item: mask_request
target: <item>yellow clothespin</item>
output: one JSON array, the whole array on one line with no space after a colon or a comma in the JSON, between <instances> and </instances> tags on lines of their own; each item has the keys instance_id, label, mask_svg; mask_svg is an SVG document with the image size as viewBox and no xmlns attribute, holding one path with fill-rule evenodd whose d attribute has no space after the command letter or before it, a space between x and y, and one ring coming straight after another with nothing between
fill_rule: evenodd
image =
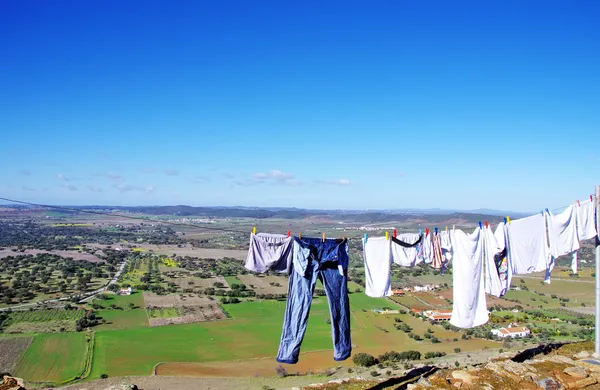
<instances>
[{"instance_id":1,"label":"yellow clothespin","mask_svg":"<svg viewBox=\"0 0 600 390\"><path fill-rule=\"evenodd\" d=\"M389 232L387 231L386 230L385 235L386 240L389 240Z\"/></svg>"},{"instance_id":2,"label":"yellow clothespin","mask_svg":"<svg viewBox=\"0 0 600 390\"><path fill-rule=\"evenodd\" d=\"M299 235L299 239L302 239L302 234L300 231Z\"/></svg>"},{"instance_id":3,"label":"yellow clothespin","mask_svg":"<svg viewBox=\"0 0 600 390\"><path fill-rule=\"evenodd\" d=\"M445 229L446 233L448 233L448 227L446 224Z\"/></svg>"},{"instance_id":4,"label":"yellow clothespin","mask_svg":"<svg viewBox=\"0 0 600 390\"><path fill-rule=\"evenodd\" d=\"M325 233L322 233L322 242L325 242Z\"/></svg>"},{"instance_id":5,"label":"yellow clothespin","mask_svg":"<svg viewBox=\"0 0 600 390\"><path fill-rule=\"evenodd\" d=\"M511 220L509 216L506 217L507 221L507 224L510 224Z\"/></svg>"},{"instance_id":6,"label":"yellow clothespin","mask_svg":"<svg viewBox=\"0 0 600 390\"><path fill-rule=\"evenodd\" d=\"M255 234L256 234L256 227L255 225L252 229L252 233Z\"/></svg>"}]
</instances>

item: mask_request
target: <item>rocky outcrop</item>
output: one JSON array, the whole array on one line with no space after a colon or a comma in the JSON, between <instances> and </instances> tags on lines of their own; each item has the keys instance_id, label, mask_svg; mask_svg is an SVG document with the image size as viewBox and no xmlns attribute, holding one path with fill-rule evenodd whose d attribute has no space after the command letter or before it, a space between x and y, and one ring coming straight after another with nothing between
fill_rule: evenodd
<instances>
[{"instance_id":1,"label":"rocky outcrop","mask_svg":"<svg viewBox=\"0 0 600 390\"><path fill-rule=\"evenodd\" d=\"M3 378L2 382L0 384L0 390L26 390L23 379L19 378L14 378L7 375L6 374Z\"/></svg>"}]
</instances>

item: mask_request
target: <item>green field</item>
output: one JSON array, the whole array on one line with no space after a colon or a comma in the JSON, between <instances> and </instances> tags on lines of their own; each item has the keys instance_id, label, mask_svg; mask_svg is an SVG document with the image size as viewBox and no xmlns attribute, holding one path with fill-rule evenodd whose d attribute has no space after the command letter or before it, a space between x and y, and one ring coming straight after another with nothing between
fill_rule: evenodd
<instances>
[{"instance_id":1,"label":"green field","mask_svg":"<svg viewBox=\"0 0 600 390\"><path fill-rule=\"evenodd\" d=\"M244 283L236 276L226 276L224 277L229 287L231 288L232 284L236 284L243 285Z\"/></svg>"},{"instance_id":2,"label":"green field","mask_svg":"<svg viewBox=\"0 0 600 390\"><path fill-rule=\"evenodd\" d=\"M262 357L273 357L277 354L286 302L267 300L224 305L224 309L232 316L230 320L192 324L96 332L95 353L90 379L94 379L105 373L110 376L151 374L154 365L160 362L201 362L243 360ZM423 351L445 351L449 353L457 346L464 351L499 345L486 340L461 340L453 343L454 338L460 339L461 334L430 326L419 319L406 315L402 315L403 320L419 328L419 334L432 327L436 337L448 339L444 344L432 344L429 340L417 341L408 338L406 334L394 328L394 315L378 315L371 310L385 307L398 308L392 301L380 298L371 298L362 293L350 294L352 314L351 323L353 343L357 344L359 350L380 353L394 349L399 351L418 348ZM326 297L315 297L312 304L305 337L302 346L302 352L332 349L331 325L327 323L329 316L329 308ZM125 354L120 351L136 351Z\"/></svg>"},{"instance_id":3,"label":"green field","mask_svg":"<svg viewBox=\"0 0 600 390\"><path fill-rule=\"evenodd\" d=\"M56 382L65 381L76 376L80 375L84 366L86 347L86 337L84 333L61 333L59 334L44 334L36 335L31 345L26 351L18 365L15 371L15 376L23 378L28 381L37 382Z\"/></svg>"},{"instance_id":4,"label":"green field","mask_svg":"<svg viewBox=\"0 0 600 390\"><path fill-rule=\"evenodd\" d=\"M143 327L149 326L147 314L145 309L134 309L132 310L100 310L96 313L98 318L99 317L107 321L106 323L94 327L94 330L112 330L132 328Z\"/></svg>"},{"instance_id":5,"label":"green field","mask_svg":"<svg viewBox=\"0 0 600 390\"><path fill-rule=\"evenodd\" d=\"M175 307L161 307L163 308L149 309L147 310L150 318L171 318L178 317L182 315L183 315L183 309Z\"/></svg>"},{"instance_id":6,"label":"green field","mask_svg":"<svg viewBox=\"0 0 600 390\"><path fill-rule=\"evenodd\" d=\"M9 324L24 322L45 322L67 320L72 320L74 321L84 317L85 313L84 310L36 310L34 311L16 311L10 314L9 320Z\"/></svg>"},{"instance_id":7,"label":"green field","mask_svg":"<svg viewBox=\"0 0 600 390\"><path fill-rule=\"evenodd\" d=\"M131 295L127 296L128 295L104 294L104 296L108 299L104 300L97 298L93 300L93 303L100 305L104 308L108 308L114 304L119 308L124 309L129 308L129 304L133 303L136 308L145 308L143 296L142 292L135 292Z\"/></svg>"}]
</instances>

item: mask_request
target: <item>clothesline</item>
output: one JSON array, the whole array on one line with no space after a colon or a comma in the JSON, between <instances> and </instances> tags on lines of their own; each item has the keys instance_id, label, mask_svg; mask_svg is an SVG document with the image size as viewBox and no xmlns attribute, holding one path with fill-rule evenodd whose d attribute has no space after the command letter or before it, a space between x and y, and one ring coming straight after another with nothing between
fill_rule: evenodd
<instances>
[{"instance_id":1,"label":"clothesline","mask_svg":"<svg viewBox=\"0 0 600 390\"><path fill-rule=\"evenodd\" d=\"M141 220L147 222L194 228L233 233L246 234L249 232L236 229L212 227L204 225L175 222L160 220L152 218L140 216L133 216L124 214L91 210L61 206L42 204L18 200L4 197L0 197L0 199L8 202L44 208L74 212L123 218L133 220ZM572 204L549 210L553 212L564 209L572 205ZM358 239L362 240L362 238L353 237L349 237L346 239ZM590 200L596 199L594 195L590 195ZM303 235L300 231L298 234ZM489 224L491 228L493 224Z\"/></svg>"}]
</instances>

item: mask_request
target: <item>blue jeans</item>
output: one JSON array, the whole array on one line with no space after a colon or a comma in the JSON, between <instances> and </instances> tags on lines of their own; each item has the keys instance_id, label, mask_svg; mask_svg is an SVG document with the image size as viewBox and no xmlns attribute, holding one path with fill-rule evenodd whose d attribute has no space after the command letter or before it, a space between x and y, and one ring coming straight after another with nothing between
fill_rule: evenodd
<instances>
[{"instance_id":1,"label":"blue jeans","mask_svg":"<svg viewBox=\"0 0 600 390\"><path fill-rule=\"evenodd\" d=\"M347 285L347 271L348 259L347 240L326 239L324 243L321 239L313 238L294 238L293 270L290 272L288 294L283 324L283 328L277 361L281 363L293 364L297 363L301 345L306 329L314 289L318 277L323 283L329 304L335 360L339 361L347 359L351 355L352 347L350 329L350 309Z\"/></svg>"}]
</instances>

